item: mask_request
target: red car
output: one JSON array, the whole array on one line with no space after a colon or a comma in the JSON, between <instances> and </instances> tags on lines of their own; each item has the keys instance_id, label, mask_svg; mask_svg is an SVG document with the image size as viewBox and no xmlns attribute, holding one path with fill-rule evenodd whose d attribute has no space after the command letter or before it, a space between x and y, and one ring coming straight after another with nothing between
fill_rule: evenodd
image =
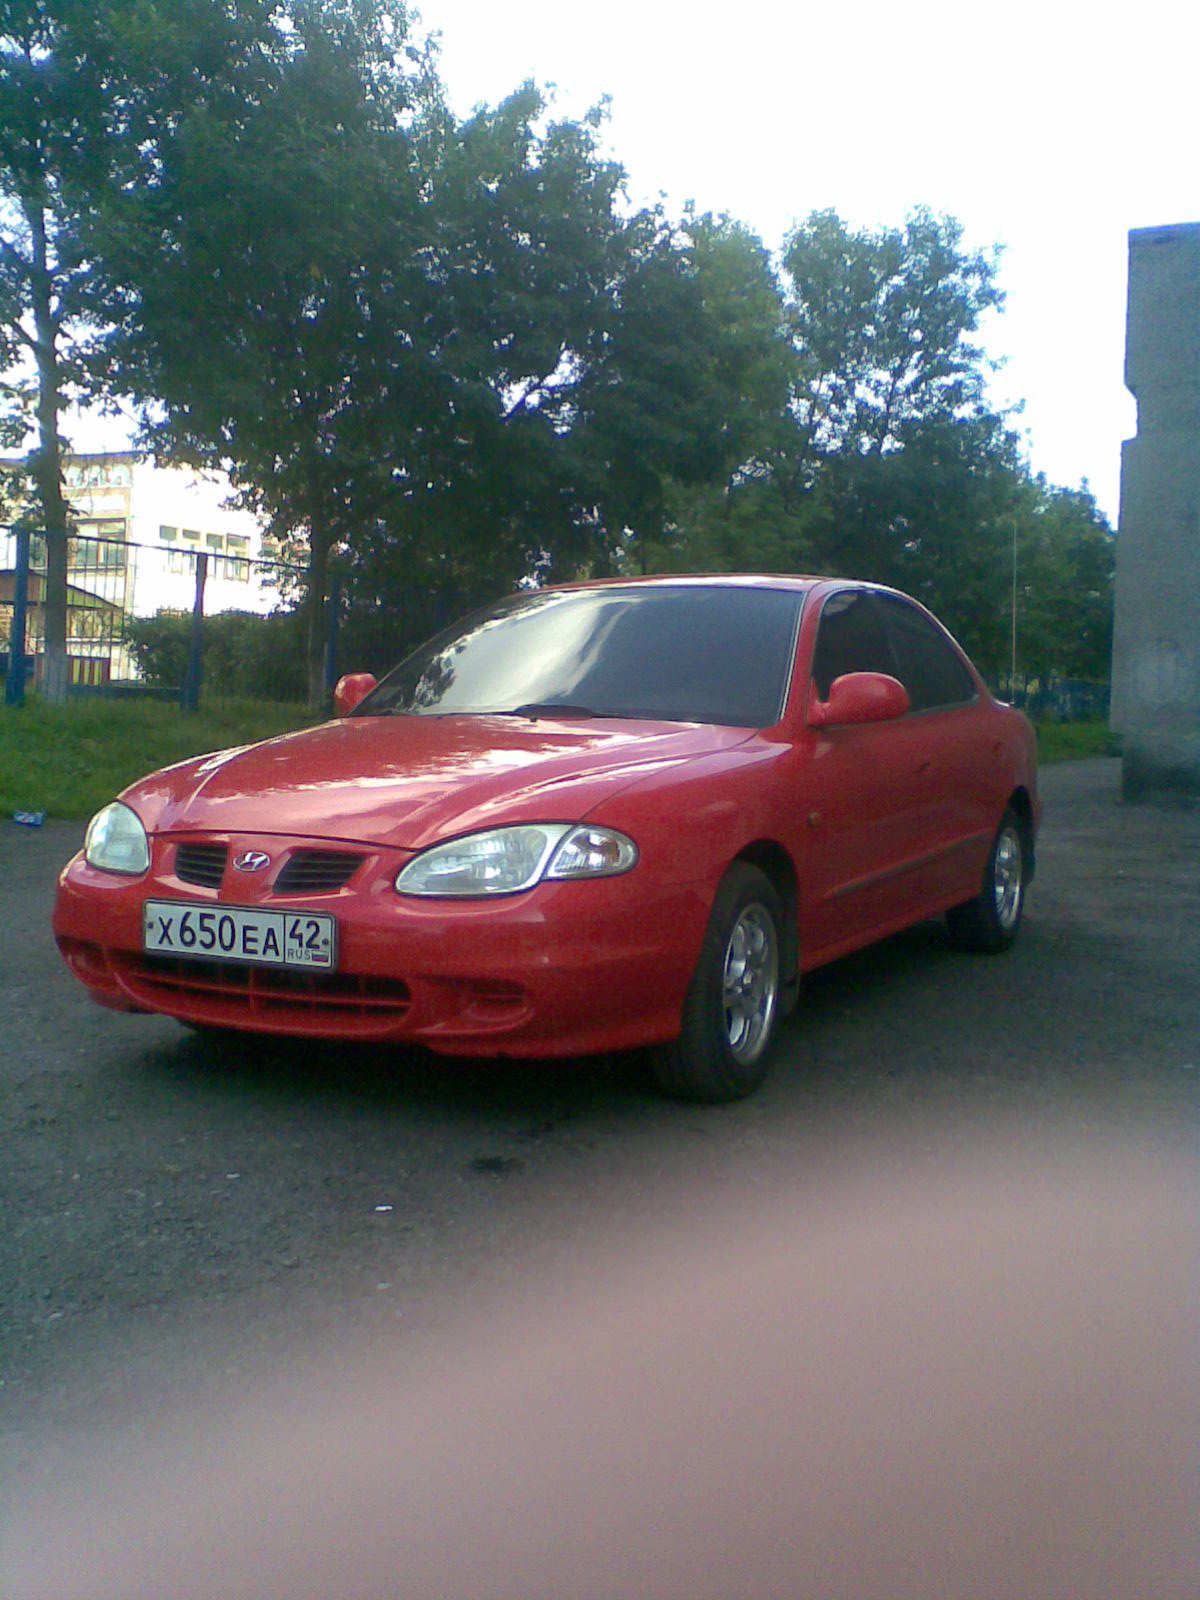
<instances>
[{"instance_id":1,"label":"red car","mask_svg":"<svg viewBox=\"0 0 1200 1600\"><path fill-rule=\"evenodd\" d=\"M998 952L1018 933L1039 820L1034 735L1022 714L994 700L963 652L928 612L900 593L863 583L786 577L670 577L525 592L469 617L416 651L379 684L365 674L340 683L340 721L171 766L134 784L90 822L84 848L61 873L53 924L64 959L102 1005L168 1014L193 1025L335 1039L406 1040L458 1055L558 1056L647 1045L668 1091L709 1101L735 1098L755 1088L803 972L940 912L962 944Z\"/></svg>"}]
</instances>

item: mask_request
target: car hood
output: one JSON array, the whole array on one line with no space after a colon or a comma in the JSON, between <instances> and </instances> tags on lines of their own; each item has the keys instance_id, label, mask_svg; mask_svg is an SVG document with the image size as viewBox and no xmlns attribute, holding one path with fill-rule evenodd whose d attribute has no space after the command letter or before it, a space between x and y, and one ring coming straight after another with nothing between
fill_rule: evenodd
<instances>
[{"instance_id":1,"label":"car hood","mask_svg":"<svg viewBox=\"0 0 1200 1600\"><path fill-rule=\"evenodd\" d=\"M447 836L518 821L577 821L620 788L664 767L739 746L753 736L752 730L708 725L609 720L526 720L513 717L452 715L436 717L355 717L182 763L153 774L122 793L152 832L286 833L418 850Z\"/></svg>"}]
</instances>

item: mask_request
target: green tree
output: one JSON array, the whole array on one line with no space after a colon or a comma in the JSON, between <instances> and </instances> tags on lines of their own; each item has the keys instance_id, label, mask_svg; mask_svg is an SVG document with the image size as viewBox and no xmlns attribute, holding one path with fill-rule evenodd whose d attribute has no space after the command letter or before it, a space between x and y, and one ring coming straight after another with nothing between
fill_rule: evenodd
<instances>
[{"instance_id":1,"label":"green tree","mask_svg":"<svg viewBox=\"0 0 1200 1600\"><path fill-rule=\"evenodd\" d=\"M901 228L853 230L832 212L815 213L788 238L780 265L790 352L789 394L753 458L720 489L706 485L698 495L677 491L673 508L678 556L683 564L851 574L893 584L915 593L950 623L981 662L998 667L1004 633L1005 528L1010 528L1027 477L1005 418L990 410L985 392L989 367L977 338L981 320L1000 305L993 254L967 250L958 223L920 209Z\"/></svg>"},{"instance_id":2,"label":"green tree","mask_svg":"<svg viewBox=\"0 0 1200 1600\"><path fill-rule=\"evenodd\" d=\"M918 208L901 228L853 231L832 210L812 214L785 242L783 261L797 362L793 407L801 443L800 464L831 454L881 454L901 446L906 429L935 420L975 418L986 412L985 386L989 367L976 337L982 317L1004 303L995 281L996 254L966 250L958 221Z\"/></svg>"},{"instance_id":3,"label":"green tree","mask_svg":"<svg viewBox=\"0 0 1200 1600\"><path fill-rule=\"evenodd\" d=\"M124 184L95 218L107 313L116 331L106 350L119 384L135 393L147 410L147 438L161 456L229 467L245 502L269 517L274 534L298 543L307 564L309 686L319 697L330 550L376 516L391 474L381 452L380 417L407 404L421 384L420 321L433 291L421 269L415 124L436 85L421 49L410 41L406 9L387 0L299 0L279 8L250 51L231 47L194 90L186 85L187 37L179 40L178 71L165 71L133 106Z\"/></svg>"},{"instance_id":4,"label":"green tree","mask_svg":"<svg viewBox=\"0 0 1200 1600\"><path fill-rule=\"evenodd\" d=\"M94 7L78 0L0 0L0 358L5 376L5 445L22 443L29 410L34 412L36 442L27 459L47 544L44 693L51 701L65 699L69 670L66 652L68 508L62 489L62 412L68 400L89 394L86 372L88 263L77 228L80 196L96 186L104 169L104 81L101 51L84 47Z\"/></svg>"},{"instance_id":5,"label":"green tree","mask_svg":"<svg viewBox=\"0 0 1200 1600\"><path fill-rule=\"evenodd\" d=\"M258 100L187 111L158 142L138 140L142 161L133 195L116 208L108 268L117 370L164 411L153 432L166 453L231 462L235 483L307 559L310 693L319 696L325 607L332 575L341 578L354 632L382 656L388 636L409 640L465 606L525 579L622 562L631 529L645 552L663 532L668 484L706 482L749 460L760 417L786 401L788 352L779 297L765 250L735 225L703 218L672 229L658 213L622 214L621 170L600 151L601 112L557 122L532 84L460 121L443 104L430 58L396 8L297 7L285 54L274 66Z\"/></svg>"},{"instance_id":6,"label":"green tree","mask_svg":"<svg viewBox=\"0 0 1200 1600\"><path fill-rule=\"evenodd\" d=\"M0 358L9 444L26 413L33 416L37 440L26 461L47 543L44 693L53 701L65 697L69 675L66 640L69 507L62 491L62 413L67 403L88 404L113 391L113 368L106 346L106 310L98 280L106 245L95 224L127 175L128 151L153 148L152 132L171 125L181 104L208 97L233 58L252 62L260 47L276 38L273 0L240 0L235 8L207 0L0 0Z\"/></svg>"},{"instance_id":7,"label":"green tree","mask_svg":"<svg viewBox=\"0 0 1200 1600\"><path fill-rule=\"evenodd\" d=\"M690 215L674 227L658 212L632 219L625 233L623 270L591 346L577 394L576 448L584 465L582 481L606 533L611 560L648 569L696 563L698 543L678 538L677 509L686 498L723 490L734 476L748 479L760 470L787 403L790 361L780 292L765 248L747 229L729 219Z\"/></svg>"},{"instance_id":8,"label":"green tree","mask_svg":"<svg viewBox=\"0 0 1200 1600\"><path fill-rule=\"evenodd\" d=\"M1040 679L1062 678L1100 681L1108 679L1111 664L1115 543L1111 529L1085 486L1077 491L1053 487L1040 477L1024 483L1019 500L1018 541L1017 664L1019 674Z\"/></svg>"},{"instance_id":9,"label":"green tree","mask_svg":"<svg viewBox=\"0 0 1200 1600\"><path fill-rule=\"evenodd\" d=\"M359 619L382 607L398 619L399 630L409 639L473 602L581 558L590 537L581 517L571 439L578 415L577 390L624 259L624 228L615 206L622 173L599 153L599 111L579 121L548 121L543 96L527 84L495 107L481 107L461 123L445 110L427 119L417 151L425 203L421 214L422 308L413 342L419 367L400 404L381 417L378 449L391 466L390 488L376 520L339 555ZM406 308L398 302L389 316L399 326Z\"/></svg>"}]
</instances>

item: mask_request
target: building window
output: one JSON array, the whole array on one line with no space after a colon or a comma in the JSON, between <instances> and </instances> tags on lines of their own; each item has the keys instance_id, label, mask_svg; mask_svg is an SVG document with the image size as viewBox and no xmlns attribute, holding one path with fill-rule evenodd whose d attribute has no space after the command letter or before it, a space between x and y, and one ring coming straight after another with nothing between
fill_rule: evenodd
<instances>
[{"instance_id":1,"label":"building window","mask_svg":"<svg viewBox=\"0 0 1200 1600\"><path fill-rule=\"evenodd\" d=\"M224 539L220 534L210 534L205 535L205 543L208 550L220 553L224 551Z\"/></svg>"},{"instance_id":2,"label":"building window","mask_svg":"<svg viewBox=\"0 0 1200 1600\"><path fill-rule=\"evenodd\" d=\"M174 542L178 537L178 529L173 526L160 525L159 530L159 536L161 541L166 542Z\"/></svg>"},{"instance_id":3,"label":"building window","mask_svg":"<svg viewBox=\"0 0 1200 1600\"><path fill-rule=\"evenodd\" d=\"M126 566L125 522L107 522L103 523L80 523L78 536L71 539L68 545L68 567L77 571L124 571Z\"/></svg>"},{"instance_id":4,"label":"building window","mask_svg":"<svg viewBox=\"0 0 1200 1600\"><path fill-rule=\"evenodd\" d=\"M183 528L180 531L182 539L198 544L201 537L200 533L196 530Z\"/></svg>"},{"instance_id":5,"label":"building window","mask_svg":"<svg viewBox=\"0 0 1200 1600\"><path fill-rule=\"evenodd\" d=\"M125 521L108 521L97 524L97 533L99 542L96 546L99 568L112 571L124 571L127 562L126 529Z\"/></svg>"}]
</instances>

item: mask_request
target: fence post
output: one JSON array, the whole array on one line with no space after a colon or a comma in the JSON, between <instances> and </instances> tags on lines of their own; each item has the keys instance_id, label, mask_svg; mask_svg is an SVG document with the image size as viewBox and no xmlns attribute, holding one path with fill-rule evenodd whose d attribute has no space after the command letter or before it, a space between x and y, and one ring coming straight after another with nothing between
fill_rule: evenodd
<instances>
[{"instance_id":1,"label":"fence post","mask_svg":"<svg viewBox=\"0 0 1200 1600\"><path fill-rule=\"evenodd\" d=\"M5 701L7 705L20 706L24 703L26 629L30 551L30 535L28 529L18 528L15 532L16 547L12 622L9 643L9 668L5 684Z\"/></svg>"},{"instance_id":2,"label":"fence post","mask_svg":"<svg viewBox=\"0 0 1200 1600\"><path fill-rule=\"evenodd\" d=\"M188 667L181 693L181 706L184 711L198 712L203 672L203 609L208 560L207 553L199 552L196 557L196 573L195 592L190 635Z\"/></svg>"},{"instance_id":3,"label":"fence post","mask_svg":"<svg viewBox=\"0 0 1200 1600\"><path fill-rule=\"evenodd\" d=\"M324 687L327 695L332 694L338 678L338 669L337 652L340 602L340 579L336 575L331 578L327 606L327 630L324 655Z\"/></svg>"}]
</instances>

